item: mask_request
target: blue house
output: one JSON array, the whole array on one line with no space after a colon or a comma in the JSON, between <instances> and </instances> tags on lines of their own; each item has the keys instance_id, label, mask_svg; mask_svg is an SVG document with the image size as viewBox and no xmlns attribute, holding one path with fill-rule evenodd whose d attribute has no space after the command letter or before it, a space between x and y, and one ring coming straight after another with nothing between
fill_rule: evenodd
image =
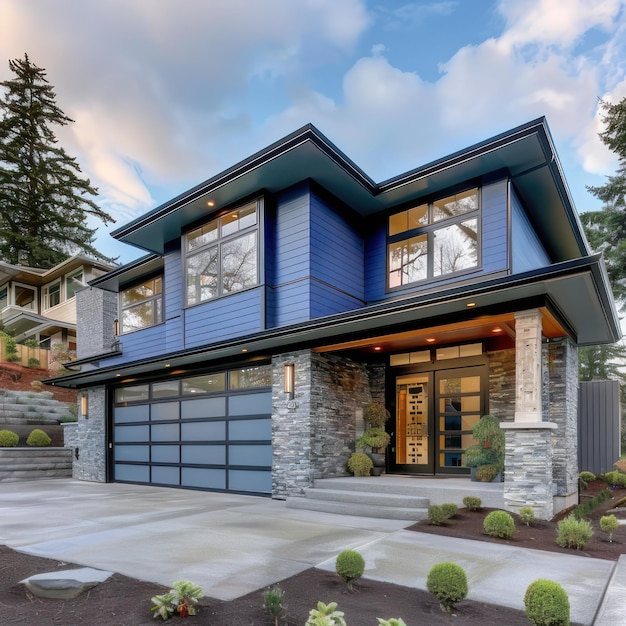
<instances>
[{"instance_id":1,"label":"blue house","mask_svg":"<svg viewBox=\"0 0 626 626\"><path fill-rule=\"evenodd\" d=\"M300 494L315 478L342 476L362 425L363 407L373 399L384 402L391 413L387 473L464 476L464 451L472 443L471 426L486 412L498 416L507 435L504 499L511 511L528 504L543 518L573 503L577 495L577 346L615 342L620 336L618 318L601 256L591 253L578 219L545 119L539 119L381 183L374 182L313 126L306 126L115 231L113 237L147 252L142 258L97 278L77 294L79 353L72 372L52 382L80 390L82 399L76 438L75 477L90 480L127 482L282 497Z\"/></svg>"}]
</instances>

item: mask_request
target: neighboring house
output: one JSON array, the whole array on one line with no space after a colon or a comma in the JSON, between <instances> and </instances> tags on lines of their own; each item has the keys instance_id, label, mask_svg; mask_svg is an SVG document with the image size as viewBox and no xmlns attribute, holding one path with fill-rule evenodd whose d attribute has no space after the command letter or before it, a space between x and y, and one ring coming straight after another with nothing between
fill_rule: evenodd
<instances>
[{"instance_id":1,"label":"neighboring house","mask_svg":"<svg viewBox=\"0 0 626 626\"><path fill-rule=\"evenodd\" d=\"M77 371L53 382L80 390L84 399L78 425L76 477L287 497L299 493L317 477L342 476L362 423L362 407L373 398L383 401L391 411L388 473L465 476L464 451L472 442L471 427L485 413L497 415L506 429L505 503L513 510L529 503L542 518L573 503L577 496L577 346L615 342L620 336L617 314L601 256L590 254L544 118L537 120L382 183L375 183L310 124L114 232L113 237L149 252L145 257L91 281L79 294Z\"/></svg>"},{"instance_id":2,"label":"neighboring house","mask_svg":"<svg viewBox=\"0 0 626 626\"><path fill-rule=\"evenodd\" d=\"M110 271L114 266L80 256L73 256L50 269L41 269L0 262L0 321L4 330L13 335L18 344L30 339L36 340L41 348L50 348L53 343L63 343L71 350L76 350L76 291L83 287L89 281Z\"/></svg>"}]
</instances>

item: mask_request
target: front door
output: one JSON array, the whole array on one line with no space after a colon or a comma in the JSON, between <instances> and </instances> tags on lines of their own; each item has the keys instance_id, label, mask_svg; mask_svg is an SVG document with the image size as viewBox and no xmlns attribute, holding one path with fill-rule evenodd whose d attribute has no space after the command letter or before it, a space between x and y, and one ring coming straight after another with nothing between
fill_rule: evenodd
<instances>
[{"instance_id":1,"label":"front door","mask_svg":"<svg viewBox=\"0 0 626 626\"><path fill-rule=\"evenodd\" d=\"M479 366L403 375L396 378L396 401L390 470L403 473L440 474L464 474L469 472L464 466L464 450L475 442L472 436L472 427L485 411L487 366Z\"/></svg>"}]
</instances>

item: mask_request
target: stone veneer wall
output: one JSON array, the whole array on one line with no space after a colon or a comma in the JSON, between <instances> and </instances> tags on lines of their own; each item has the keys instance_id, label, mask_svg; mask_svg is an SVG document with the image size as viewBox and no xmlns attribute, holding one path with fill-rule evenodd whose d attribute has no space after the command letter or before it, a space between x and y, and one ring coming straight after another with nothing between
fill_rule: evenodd
<instances>
[{"instance_id":1,"label":"stone veneer wall","mask_svg":"<svg viewBox=\"0 0 626 626\"><path fill-rule=\"evenodd\" d=\"M507 349L488 353L489 363L489 407L488 412L496 417L502 422L513 421L515 412L515 349Z\"/></svg>"},{"instance_id":2,"label":"stone veneer wall","mask_svg":"<svg viewBox=\"0 0 626 626\"><path fill-rule=\"evenodd\" d=\"M97 288L89 287L76 292L76 310L80 312L77 318L77 358L80 359L110 351L114 338L114 321L117 317L117 294Z\"/></svg>"},{"instance_id":3,"label":"stone veneer wall","mask_svg":"<svg viewBox=\"0 0 626 626\"><path fill-rule=\"evenodd\" d=\"M285 498L290 495L301 495L305 487L310 486L315 478L347 475L346 465L348 458L354 450L357 418L362 417L363 406L371 399L368 373L364 365L336 355L319 354L306 350L274 356L272 360L273 387L272 443L273 447L272 494L274 498ZM283 391L284 364L295 363L295 397L291 401Z\"/></svg>"},{"instance_id":4,"label":"stone veneer wall","mask_svg":"<svg viewBox=\"0 0 626 626\"><path fill-rule=\"evenodd\" d=\"M105 387L101 386L80 392L88 395L88 417L79 415L78 420L71 429L65 430L65 447L70 447L74 450L73 471L73 477L76 479L97 482L106 482L106 439L105 435L106 423Z\"/></svg>"},{"instance_id":5,"label":"stone veneer wall","mask_svg":"<svg viewBox=\"0 0 626 626\"><path fill-rule=\"evenodd\" d=\"M557 425L557 430L552 431L553 461L553 476L556 496L570 499L557 504L557 509L565 508L574 502L578 489L578 351L572 340L565 338L558 343L548 343L549 366L549 421Z\"/></svg>"}]
</instances>

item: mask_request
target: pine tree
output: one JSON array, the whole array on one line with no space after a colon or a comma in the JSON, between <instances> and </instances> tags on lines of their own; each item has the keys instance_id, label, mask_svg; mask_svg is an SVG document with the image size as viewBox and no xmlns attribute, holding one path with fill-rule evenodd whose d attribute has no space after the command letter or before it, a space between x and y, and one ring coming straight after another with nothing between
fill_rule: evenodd
<instances>
[{"instance_id":1,"label":"pine tree","mask_svg":"<svg viewBox=\"0 0 626 626\"><path fill-rule=\"evenodd\" d=\"M114 220L91 199L98 194L88 179L81 176L81 170L76 160L60 147L52 127L68 125L73 122L57 105L55 91L47 80L45 71L32 63L26 53L23 59L9 60L9 67L16 77L0 83L6 92L0 99L0 260L12 263L21 262L33 267L50 268L73 254L82 253L103 260L110 260L93 247L96 229L87 227L87 219L92 216L106 223Z\"/></svg>"}]
</instances>

